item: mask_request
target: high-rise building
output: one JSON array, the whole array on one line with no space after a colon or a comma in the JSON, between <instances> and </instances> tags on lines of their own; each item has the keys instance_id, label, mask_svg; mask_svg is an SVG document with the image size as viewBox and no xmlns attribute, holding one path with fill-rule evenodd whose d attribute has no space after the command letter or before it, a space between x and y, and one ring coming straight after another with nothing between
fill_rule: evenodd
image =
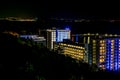
<instances>
[{"instance_id":1,"label":"high-rise building","mask_svg":"<svg viewBox=\"0 0 120 80\"><path fill-rule=\"evenodd\" d=\"M89 34L80 34L78 35L77 33L77 39L82 36L83 43L85 44L85 48L86 60L85 58L86 62L88 62L90 64L97 64L100 68L109 70L113 70L115 71L120 69L120 35L104 34L100 35L102 34L91 34L87 33Z\"/></svg>"},{"instance_id":2,"label":"high-rise building","mask_svg":"<svg viewBox=\"0 0 120 80\"><path fill-rule=\"evenodd\" d=\"M53 49L53 42L62 42L64 38L65 39L70 39L71 37L71 30L67 29L63 30L65 29L58 29L54 28L56 29L47 29L47 48L52 49Z\"/></svg>"},{"instance_id":3,"label":"high-rise building","mask_svg":"<svg viewBox=\"0 0 120 80\"><path fill-rule=\"evenodd\" d=\"M104 68L102 69L115 70L113 71L120 69L120 38L105 38L107 39L103 39L99 41L99 67Z\"/></svg>"}]
</instances>

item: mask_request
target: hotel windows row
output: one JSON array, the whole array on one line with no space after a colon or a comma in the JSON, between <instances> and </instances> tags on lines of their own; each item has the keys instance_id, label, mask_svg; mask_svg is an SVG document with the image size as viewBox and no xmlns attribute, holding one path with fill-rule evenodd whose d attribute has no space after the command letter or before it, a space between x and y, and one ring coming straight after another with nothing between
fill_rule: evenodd
<instances>
[{"instance_id":1,"label":"hotel windows row","mask_svg":"<svg viewBox=\"0 0 120 80\"><path fill-rule=\"evenodd\" d=\"M77 46L68 44L60 43L60 45L67 46L72 48L81 49L86 49L83 47Z\"/></svg>"},{"instance_id":2,"label":"hotel windows row","mask_svg":"<svg viewBox=\"0 0 120 80\"><path fill-rule=\"evenodd\" d=\"M77 52L76 53L74 49L74 51L69 49L65 49L64 52L64 54L68 54L67 55L75 58L79 58L83 59L84 55L83 51L82 53Z\"/></svg>"},{"instance_id":3,"label":"hotel windows row","mask_svg":"<svg viewBox=\"0 0 120 80\"><path fill-rule=\"evenodd\" d=\"M64 54L72 57L72 58L79 59L83 59L84 57L84 48L80 49L80 46L78 49L78 46L68 45L61 43L61 46L65 47L64 48ZM76 49L76 47L77 47L77 48Z\"/></svg>"}]
</instances>

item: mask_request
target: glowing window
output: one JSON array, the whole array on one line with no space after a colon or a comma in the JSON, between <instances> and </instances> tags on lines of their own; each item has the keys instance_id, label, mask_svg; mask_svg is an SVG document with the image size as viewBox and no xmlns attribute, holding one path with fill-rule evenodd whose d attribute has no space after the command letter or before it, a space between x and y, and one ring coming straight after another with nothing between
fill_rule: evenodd
<instances>
[{"instance_id":1,"label":"glowing window","mask_svg":"<svg viewBox=\"0 0 120 80\"><path fill-rule=\"evenodd\" d=\"M93 43L96 43L96 40L93 40Z\"/></svg>"},{"instance_id":2,"label":"glowing window","mask_svg":"<svg viewBox=\"0 0 120 80\"><path fill-rule=\"evenodd\" d=\"M111 42L114 42L114 40L111 40Z\"/></svg>"}]
</instances>

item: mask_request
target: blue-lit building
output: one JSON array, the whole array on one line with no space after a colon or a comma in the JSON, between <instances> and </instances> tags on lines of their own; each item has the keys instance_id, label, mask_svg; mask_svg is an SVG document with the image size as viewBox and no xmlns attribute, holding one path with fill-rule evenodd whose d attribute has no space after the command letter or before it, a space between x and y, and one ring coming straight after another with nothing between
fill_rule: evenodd
<instances>
[{"instance_id":1,"label":"blue-lit building","mask_svg":"<svg viewBox=\"0 0 120 80\"><path fill-rule=\"evenodd\" d=\"M81 39L79 37L83 36L82 37L82 40L84 41L82 41L85 45L85 53L86 57L85 62L89 63L90 65L94 64L98 65L101 69L110 70L116 71L120 69L120 35L104 34L93 34L87 33L89 34L77 34L77 36L74 35L76 40L76 37L78 38L77 39ZM80 40L77 40L78 41Z\"/></svg>"},{"instance_id":2,"label":"blue-lit building","mask_svg":"<svg viewBox=\"0 0 120 80\"><path fill-rule=\"evenodd\" d=\"M88 46L88 51L89 49L88 54L88 63L91 64L96 64L102 69L108 70L112 70L114 71L119 70L120 66L120 36L116 35L107 35L103 34L105 35L95 35L94 37L92 36L88 36L87 40Z\"/></svg>"},{"instance_id":3,"label":"blue-lit building","mask_svg":"<svg viewBox=\"0 0 120 80\"><path fill-rule=\"evenodd\" d=\"M46 39L42 36L36 35L32 35L28 34L30 35L19 35L19 38L31 40L35 42L35 44L39 45L46 46Z\"/></svg>"},{"instance_id":4,"label":"blue-lit building","mask_svg":"<svg viewBox=\"0 0 120 80\"><path fill-rule=\"evenodd\" d=\"M67 28L68 29L58 29L54 28L56 29L47 29L47 48L52 49L53 49L53 42L63 42L63 39L71 39L71 30Z\"/></svg>"},{"instance_id":5,"label":"blue-lit building","mask_svg":"<svg viewBox=\"0 0 120 80\"><path fill-rule=\"evenodd\" d=\"M100 51L99 62L99 66L105 69L110 70L114 70L115 71L120 69L120 38L105 38L107 39L103 39L100 43L101 47L100 45Z\"/></svg>"}]
</instances>

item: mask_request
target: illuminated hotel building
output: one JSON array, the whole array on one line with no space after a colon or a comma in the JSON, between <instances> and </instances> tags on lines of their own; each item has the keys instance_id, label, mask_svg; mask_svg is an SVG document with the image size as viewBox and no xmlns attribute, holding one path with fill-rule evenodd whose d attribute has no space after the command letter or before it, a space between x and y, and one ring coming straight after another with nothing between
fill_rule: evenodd
<instances>
[{"instance_id":1,"label":"illuminated hotel building","mask_svg":"<svg viewBox=\"0 0 120 80\"><path fill-rule=\"evenodd\" d=\"M99 52L100 53L99 60L99 66L104 69L112 70L116 70L120 69L120 38L109 38L101 40L100 39L100 43Z\"/></svg>"},{"instance_id":2,"label":"illuminated hotel building","mask_svg":"<svg viewBox=\"0 0 120 80\"><path fill-rule=\"evenodd\" d=\"M70 34L71 36L71 31L68 29L63 30L65 29L47 29L47 48L52 49L53 49L53 42L62 42L64 38L65 39L70 39L71 38Z\"/></svg>"},{"instance_id":3,"label":"illuminated hotel building","mask_svg":"<svg viewBox=\"0 0 120 80\"><path fill-rule=\"evenodd\" d=\"M29 34L27 35L19 35L19 38L24 39L31 40L35 42L35 44L43 46L46 46L46 39L44 37L37 35L33 35Z\"/></svg>"},{"instance_id":4,"label":"illuminated hotel building","mask_svg":"<svg viewBox=\"0 0 120 80\"><path fill-rule=\"evenodd\" d=\"M78 37L75 39L80 39L79 37L83 36L82 37L83 42L85 45L85 53L87 58L86 61L87 62L90 64L97 64L100 68L109 70L113 70L115 71L120 69L120 35L105 34L99 35L101 34L91 34L87 33L89 34L81 34L77 35L79 34L75 35Z\"/></svg>"},{"instance_id":5,"label":"illuminated hotel building","mask_svg":"<svg viewBox=\"0 0 120 80\"><path fill-rule=\"evenodd\" d=\"M84 61L84 56L85 58L84 52L85 54L85 50L84 46L83 48L84 44L78 44L66 42L61 42L57 43L54 43L54 50L58 49L59 48L60 48L61 51L60 54L65 54L63 55L70 56L72 58L77 59L75 60L80 60ZM58 51L59 51L60 50L58 50Z\"/></svg>"},{"instance_id":6,"label":"illuminated hotel building","mask_svg":"<svg viewBox=\"0 0 120 80\"><path fill-rule=\"evenodd\" d=\"M74 39L74 42L81 43L83 43L85 48L85 57L84 58L85 62L89 63L90 64L95 64L99 61L97 59L98 55L96 54L98 50L98 47L96 39L100 38L99 37L99 35L97 34L93 34L87 33L89 34L78 34L70 36L72 37L72 42Z\"/></svg>"}]
</instances>

